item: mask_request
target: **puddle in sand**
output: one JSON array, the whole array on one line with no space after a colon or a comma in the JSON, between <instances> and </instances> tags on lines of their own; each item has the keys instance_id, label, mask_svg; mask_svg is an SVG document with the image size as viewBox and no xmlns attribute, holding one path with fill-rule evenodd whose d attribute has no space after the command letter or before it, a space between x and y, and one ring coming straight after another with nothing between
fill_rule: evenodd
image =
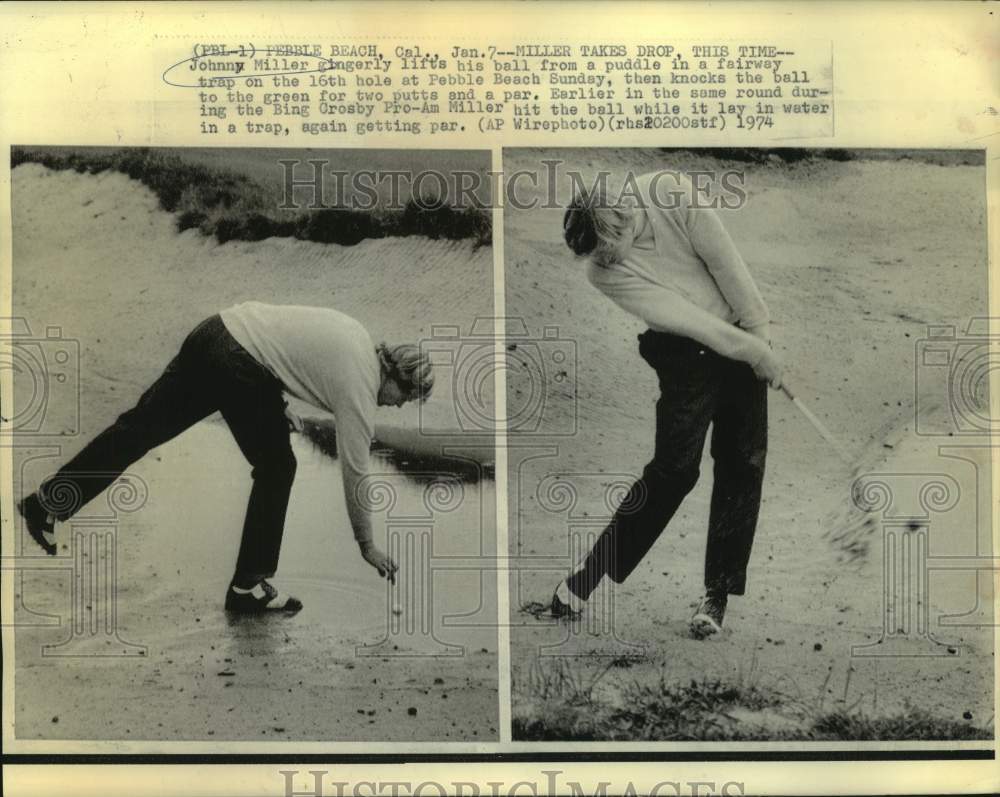
<instances>
[{"instance_id":1,"label":"puddle in sand","mask_svg":"<svg viewBox=\"0 0 1000 797\"><path fill-rule=\"evenodd\" d=\"M376 541L387 541L387 531L399 543L394 553L401 571L393 588L361 558L347 519L339 464L300 435L292 435L298 466L285 525L280 563L274 583L303 600L304 608L297 616L227 617L220 606L235 561L250 483L249 468L223 423L203 422L149 455L130 470L147 481L150 500L125 522L145 531L120 546L124 560L120 577L143 579L130 593L139 604L131 607L143 615L141 622L152 630L158 616L172 616L156 646L166 647L208 633L225 646L256 653L274 652L307 629L322 646L340 645L347 656L358 646L394 645L401 649L429 644L496 649L495 582L493 572L449 567L445 558L471 558L494 555L495 482L490 478L470 479L468 473L433 474L425 457L414 462L419 471L407 473L399 470L406 457L373 454L370 492ZM433 601L420 599L431 552L446 565L434 566ZM176 623L177 611L163 611L164 602L185 605L188 622ZM391 613L394 604L403 611Z\"/></svg>"}]
</instances>

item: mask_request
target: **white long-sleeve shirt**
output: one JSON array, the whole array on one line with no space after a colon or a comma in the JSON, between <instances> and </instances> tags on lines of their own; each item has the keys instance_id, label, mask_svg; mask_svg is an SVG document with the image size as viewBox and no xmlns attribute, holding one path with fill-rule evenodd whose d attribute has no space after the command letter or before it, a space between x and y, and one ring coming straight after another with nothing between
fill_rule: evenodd
<instances>
[{"instance_id":1,"label":"white long-sleeve shirt","mask_svg":"<svg viewBox=\"0 0 1000 797\"><path fill-rule=\"evenodd\" d=\"M360 480L367 474L380 379L380 366L374 344L365 328L356 320L334 309L288 305L272 305L251 301L230 307L220 313L223 322L236 341L281 381L287 393L335 415L338 455L341 462L347 504L356 536L369 534L367 519L358 507L355 494Z\"/></svg>"},{"instance_id":2,"label":"white long-sleeve shirt","mask_svg":"<svg viewBox=\"0 0 1000 797\"><path fill-rule=\"evenodd\" d=\"M691 183L684 175L670 171L643 175L635 183L640 200L634 212L644 215L650 235L640 235L621 262L603 266L591 262L587 273L590 282L622 308L646 322L652 329L692 338L724 356L755 365L766 355L767 343L746 331L769 324L769 311L754 280L714 209L696 206Z\"/></svg>"}]
</instances>

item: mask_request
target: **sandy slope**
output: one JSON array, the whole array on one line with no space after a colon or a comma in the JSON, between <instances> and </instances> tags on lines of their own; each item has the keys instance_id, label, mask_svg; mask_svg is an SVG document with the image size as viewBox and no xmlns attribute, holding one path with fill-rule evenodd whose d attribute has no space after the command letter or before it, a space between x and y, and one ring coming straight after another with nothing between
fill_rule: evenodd
<instances>
[{"instance_id":1,"label":"sandy slope","mask_svg":"<svg viewBox=\"0 0 1000 797\"><path fill-rule=\"evenodd\" d=\"M497 738L496 631L483 615L495 610L492 576L458 571L437 575L433 618L435 633L461 655L429 658L417 635L393 637L383 657L357 654L385 637L389 619L385 586L358 556L339 499L339 476L305 440L295 442L300 468L289 514L279 578L308 603L293 620L228 625L219 607L233 558L249 486L248 469L223 425L212 418L147 456L132 469L150 488L144 507L121 518L118 586L120 635L125 642L149 646L145 657L61 658L41 655L41 646L68 638L70 571L26 574L17 640L17 735L22 738L480 741ZM476 317L492 313L491 250L416 238L376 240L349 249L280 239L220 245L191 231L180 234L149 191L118 173L86 176L25 165L13 171L14 314L25 317L36 335L55 325L80 344L80 435L61 437L77 413L74 391L52 389L46 422L53 435L37 438L39 446L62 445L62 456L73 453L135 399L160 370L195 323L229 304L250 298L338 307L363 321L377 340L418 340L442 323L468 331ZM461 511L432 515L435 552L467 557L493 545L494 493L487 485L466 485ZM380 424L450 426L451 378L442 372L434 399L419 409L380 410ZM50 452L36 446L15 456L15 496L53 465ZM396 510L418 516L426 507L418 494ZM27 380L16 383L17 400L29 401ZM46 626L43 614L63 618L61 627Z\"/></svg>"},{"instance_id":2,"label":"sandy slope","mask_svg":"<svg viewBox=\"0 0 1000 797\"><path fill-rule=\"evenodd\" d=\"M783 396L771 393L770 450L762 513L746 597L732 601L726 636L708 645L685 636L689 606L699 595L712 461L705 459L702 480L651 554L615 593L613 634L606 628L553 629L520 614L512 637L516 711L528 716L544 711L528 686L529 672L546 653L570 653L585 676L605 666L594 654L640 652L647 658L601 683L611 697L623 679L685 681L696 676L747 673L815 708L856 704L876 716L909 703L950 719L987 725L992 716L992 584L988 573L978 585L972 570L930 574L932 635L954 647L934 646L940 657L857 657L850 649L881 637L882 560L878 538L868 562L845 566L823 539L831 515L843 517L849 510L849 473ZM938 455L939 444L984 442L982 438L914 436L916 344L931 324L956 324L961 335L970 316L986 314L986 261L983 169L964 166L942 167L902 161L756 166L747 170L748 205L724 220L757 277L774 316L774 339L798 393L871 471L922 474L944 472L961 485L961 499L950 512L932 517L931 555L966 555L988 552L988 508L988 466L978 492L974 464ZM549 384L546 405L556 426L576 413L578 433L560 438L521 437L521 446L555 446L511 458L511 541L518 556L566 556L567 525L599 532L608 515L603 497L609 482L630 480L651 455L656 376L638 358L634 336L643 328L591 288L561 242L561 209L506 210L505 259L508 315L521 316L536 337L549 324L577 348L575 385ZM598 169L609 169L621 179L626 169L718 167L708 158L669 159L652 153L550 150L509 152L505 170L539 169L539 158L563 158L588 179ZM511 602L546 599L557 571L551 567L513 580ZM564 474L580 495L572 517L538 490L552 474ZM516 402L534 388L513 353L507 394ZM940 616L971 613L959 627L941 627ZM902 491L891 511L907 512L916 501ZM922 407L943 402L940 388L922 394ZM940 408L927 417L946 424Z\"/></svg>"}]
</instances>

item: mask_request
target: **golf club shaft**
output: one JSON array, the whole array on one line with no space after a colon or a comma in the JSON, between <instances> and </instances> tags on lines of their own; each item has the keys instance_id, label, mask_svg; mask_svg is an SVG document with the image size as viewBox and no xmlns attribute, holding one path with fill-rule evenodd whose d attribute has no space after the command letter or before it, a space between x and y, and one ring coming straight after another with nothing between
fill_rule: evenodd
<instances>
[{"instance_id":1,"label":"golf club shaft","mask_svg":"<svg viewBox=\"0 0 1000 797\"><path fill-rule=\"evenodd\" d=\"M853 467L855 463L846 450L825 426L805 405L800 399L796 397L788 385L782 384L781 389L794 405L838 455L845 464Z\"/></svg>"}]
</instances>

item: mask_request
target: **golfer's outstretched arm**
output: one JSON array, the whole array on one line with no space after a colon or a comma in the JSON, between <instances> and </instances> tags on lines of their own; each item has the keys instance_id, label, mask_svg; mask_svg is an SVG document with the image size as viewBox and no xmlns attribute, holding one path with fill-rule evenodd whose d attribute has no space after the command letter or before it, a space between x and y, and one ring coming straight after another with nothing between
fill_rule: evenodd
<instances>
[{"instance_id":1,"label":"golfer's outstretched arm","mask_svg":"<svg viewBox=\"0 0 1000 797\"><path fill-rule=\"evenodd\" d=\"M370 485L365 483L365 473L346 466L346 461L343 470L343 486L347 513L355 539L359 545L369 544L373 542L373 534L370 513L365 501L365 497Z\"/></svg>"},{"instance_id":2,"label":"golfer's outstretched arm","mask_svg":"<svg viewBox=\"0 0 1000 797\"><path fill-rule=\"evenodd\" d=\"M365 411L346 402L337 408L335 416L337 420L337 446L340 456L340 466L344 480L344 502L347 507L347 515L359 546L372 541L372 527L371 514L368 509L371 486L365 479L368 474L368 464L374 428Z\"/></svg>"},{"instance_id":3,"label":"golfer's outstretched arm","mask_svg":"<svg viewBox=\"0 0 1000 797\"><path fill-rule=\"evenodd\" d=\"M394 561L375 545L369 505L371 484L367 483L372 427L360 413L356 415L350 410L342 408L338 421L338 445L340 452L346 508L353 532L363 558L383 576L387 576L394 582L397 567Z\"/></svg>"},{"instance_id":4,"label":"golfer's outstretched arm","mask_svg":"<svg viewBox=\"0 0 1000 797\"><path fill-rule=\"evenodd\" d=\"M768 308L756 283L716 211L710 208L689 208L687 214L688 231L692 246L704 262L726 300L733 309L743 329L755 331L768 326L770 319Z\"/></svg>"}]
</instances>

